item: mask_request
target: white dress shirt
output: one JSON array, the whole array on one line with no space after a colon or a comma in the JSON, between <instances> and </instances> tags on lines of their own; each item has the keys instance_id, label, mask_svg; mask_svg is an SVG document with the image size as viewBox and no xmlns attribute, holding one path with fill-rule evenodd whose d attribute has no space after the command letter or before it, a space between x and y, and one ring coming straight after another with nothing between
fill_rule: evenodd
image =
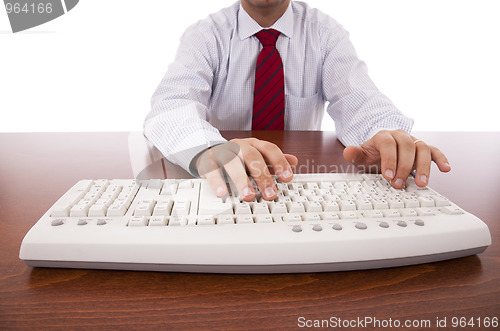
<instances>
[{"instance_id":1,"label":"white dress shirt","mask_svg":"<svg viewBox=\"0 0 500 331\"><path fill-rule=\"evenodd\" d=\"M247 14L238 1L231 7L224 9L189 27L182 37L175 61L171 65L152 98L152 108L144 123L144 135L158 148L166 158L193 173L197 173L190 166L195 156L207 148L226 141L217 130L251 130L255 67L258 55L262 47L258 39L253 35L263 28ZM401 129L410 132L414 120L403 115L386 96L379 91L369 77L364 63L358 59L347 32L334 19L302 2L292 1L284 14L271 28L281 32L276 45L284 64L285 86L285 130L320 130L325 109L335 122L337 136L344 145L360 145L382 129L392 130Z\"/></svg>"}]
</instances>

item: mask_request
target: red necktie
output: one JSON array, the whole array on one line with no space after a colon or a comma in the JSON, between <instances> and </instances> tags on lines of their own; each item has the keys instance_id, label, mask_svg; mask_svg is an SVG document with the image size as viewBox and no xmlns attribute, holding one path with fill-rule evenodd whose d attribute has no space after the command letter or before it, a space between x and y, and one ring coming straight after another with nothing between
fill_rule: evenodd
<instances>
[{"instance_id":1,"label":"red necktie","mask_svg":"<svg viewBox=\"0 0 500 331\"><path fill-rule=\"evenodd\" d=\"M263 47L258 57L255 76L254 103L253 107L252 130L284 130L284 111L285 107L284 90L284 77L282 60L276 47L276 42L280 33L273 29L266 29L259 32L255 35L261 43Z\"/></svg>"}]
</instances>

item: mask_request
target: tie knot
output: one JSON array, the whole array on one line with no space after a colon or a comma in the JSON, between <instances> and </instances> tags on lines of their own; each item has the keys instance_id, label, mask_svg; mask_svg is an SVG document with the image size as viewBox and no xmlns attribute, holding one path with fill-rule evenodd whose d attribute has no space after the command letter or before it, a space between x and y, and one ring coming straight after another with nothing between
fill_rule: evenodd
<instances>
[{"instance_id":1,"label":"tie knot","mask_svg":"<svg viewBox=\"0 0 500 331\"><path fill-rule=\"evenodd\" d=\"M276 30L272 29L264 29L255 34L255 35L259 40L263 46L276 46L276 42L280 34L280 32Z\"/></svg>"}]
</instances>

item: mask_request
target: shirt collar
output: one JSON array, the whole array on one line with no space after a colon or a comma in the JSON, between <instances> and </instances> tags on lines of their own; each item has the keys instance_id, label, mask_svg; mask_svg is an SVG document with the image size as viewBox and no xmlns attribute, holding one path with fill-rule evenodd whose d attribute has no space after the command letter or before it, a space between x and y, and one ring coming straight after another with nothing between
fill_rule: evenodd
<instances>
[{"instance_id":1,"label":"shirt collar","mask_svg":"<svg viewBox=\"0 0 500 331\"><path fill-rule=\"evenodd\" d=\"M238 14L238 33L241 40L243 40L252 36L258 32L263 29L243 8L241 3ZM291 39L293 35L293 18L292 1L290 1L290 4L285 12L270 28L274 29L278 31L282 34Z\"/></svg>"}]
</instances>

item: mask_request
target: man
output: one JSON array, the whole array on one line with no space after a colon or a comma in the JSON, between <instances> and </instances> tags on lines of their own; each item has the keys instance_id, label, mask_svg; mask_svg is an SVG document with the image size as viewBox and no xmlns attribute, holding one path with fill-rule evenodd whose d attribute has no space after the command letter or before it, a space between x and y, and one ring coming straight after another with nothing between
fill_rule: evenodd
<instances>
[{"instance_id":1,"label":"man","mask_svg":"<svg viewBox=\"0 0 500 331\"><path fill-rule=\"evenodd\" d=\"M227 194L226 186L217 166L222 166L233 182L243 200L250 201L257 195L246 173L247 168L264 199L273 200L277 192L267 164L282 181L291 181L297 160L296 156L285 154L273 143L252 138L231 140L228 144L217 130L258 130L262 129L315 130L320 129L325 102L329 102L327 111L335 121L338 138L346 147L343 157L358 166L376 166L395 188L402 188L410 172L415 168L417 185L424 186L428 183L431 161L435 162L441 171L447 172L451 169L444 154L437 149L409 135L413 121L402 114L387 97L380 93L368 76L364 63L358 59L346 32L335 20L302 2L286 0L242 0L231 7L221 10L187 29L183 37L176 58L153 96L152 109L145 121L145 135L171 161L182 166L193 174L200 174L207 178L218 197Z\"/></svg>"}]
</instances>

